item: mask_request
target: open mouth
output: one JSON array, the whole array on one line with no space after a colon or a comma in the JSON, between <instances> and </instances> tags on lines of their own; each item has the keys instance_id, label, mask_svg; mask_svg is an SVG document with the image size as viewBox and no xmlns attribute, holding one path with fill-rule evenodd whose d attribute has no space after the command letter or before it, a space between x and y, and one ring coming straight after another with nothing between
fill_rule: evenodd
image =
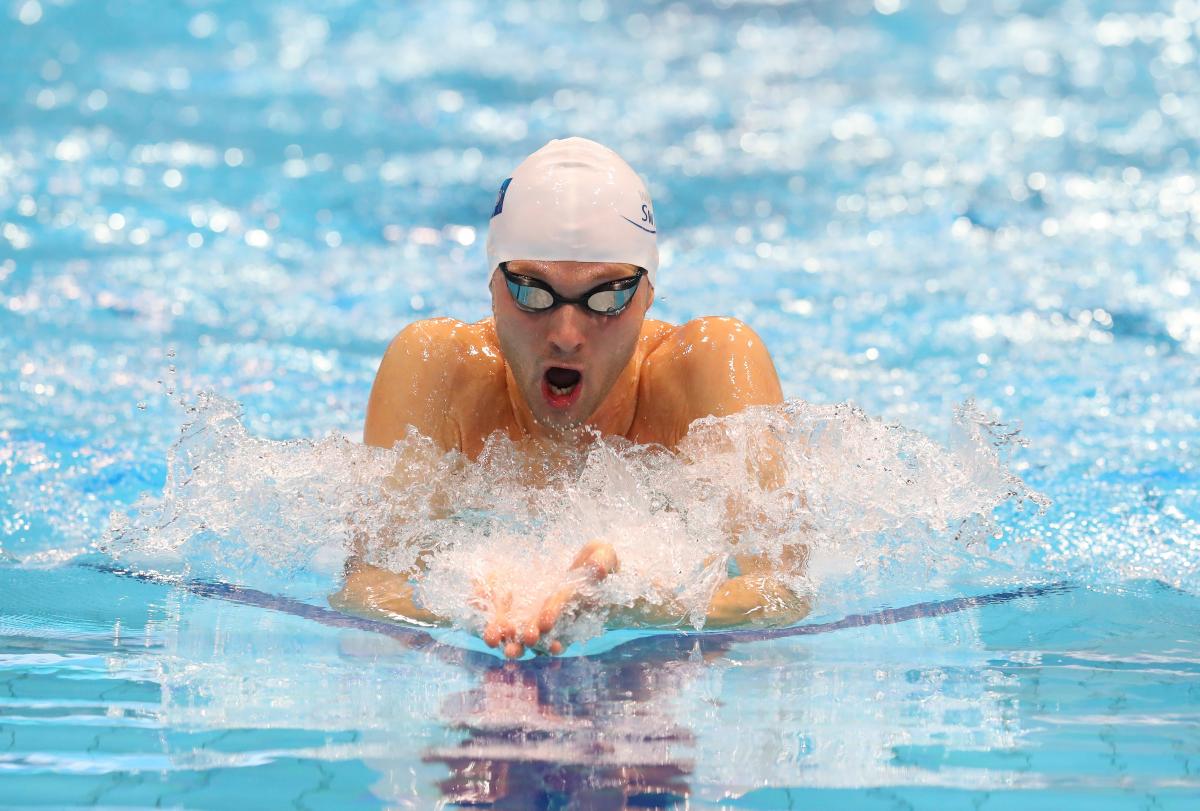
<instances>
[{"instance_id":1,"label":"open mouth","mask_svg":"<svg viewBox=\"0 0 1200 811\"><path fill-rule=\"evenodd\" d=\"M567 408L577 400L581 389L582 375L580 371L561 367L551 367L544 373L542 386L543 394L550 405L556 408Z\"/></svg>"}]
</instances>

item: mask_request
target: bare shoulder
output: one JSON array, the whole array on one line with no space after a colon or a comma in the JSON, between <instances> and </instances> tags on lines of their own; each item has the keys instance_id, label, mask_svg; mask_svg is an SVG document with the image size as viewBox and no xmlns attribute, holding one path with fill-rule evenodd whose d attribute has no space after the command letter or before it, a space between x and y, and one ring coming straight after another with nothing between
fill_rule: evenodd
<instances>
[{"instance_id":1,"label":"bare shoulder","mask_svg":"<svg viewBox=\"0 0 1200 811\"><path fill-rule=\"evenodd\" d=\"M446 317L438 317L413 322L400 331L391 342L384 359L385 364L392 355L400 359L417 352L424 359L442 359L465 363L470 363L472 359L492 357L489 350L499 351L494 328L490 319L469 323Z\"/></svg>"},{"instance_id":2,"label":"bare shoulder","mask_svg":"<svg viewBox=\"0 0 1200 811\"><path fill-rule=\"evenodd\" d=\"M726 368L731 360L735 362L745 359L770 360L766 345L753 329L738 319L730 317L707 316L694 319L671 329L663 338L648 360L653 361L660 366L675 367L690 373L702 372L715 364Z\"/></svg>"},{"instance_id":3,"label":"bare shoulder","mask_svg":"<svg viewBox=\"0 0 1200 811\"><path fill-rule=\"evenodd\" d=\"M727 317L701 317L673 328L647 357L644 365L645 385L644 396L663 401L677 418L688 421L710 415L723 416L753 405L782 403L782 392L777 373L766 345L753 329L738 319Z\"/></svg>"},{"instance_id":4,"label":"bare shoulder","mask_svg":"<svg viewBox=\"0 0 1200 811\"><path fill-rule=\"evenodd\" d=\"M468 324L451 318L436 318L410 323L391 341L380 364L368 404L363 440L368 444L389 447L406 434L410 425L446 448L458 447L459 433L455 418L455 408L467 388L485 386L498 370L502 380L503 368L494 331L489 321Z\"/></svg>"}]
</instances>

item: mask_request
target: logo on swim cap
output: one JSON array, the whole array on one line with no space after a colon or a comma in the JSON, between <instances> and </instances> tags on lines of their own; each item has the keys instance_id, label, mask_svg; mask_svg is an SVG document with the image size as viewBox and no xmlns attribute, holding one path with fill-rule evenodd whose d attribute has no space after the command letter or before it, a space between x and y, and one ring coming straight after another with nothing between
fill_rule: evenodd
<instances>
[{"instance_id":1,"label":"logo on swim cap","mask_svg":"<svg viewBox=\"0 0 1200 811\"><path fill-rule=\"evenodd\" d=\"M505 196L508 188L512 180L511 176L503 181L500 187L494 209L491 216L494 217L502 213Z\"/></svg>"}]
</instances>

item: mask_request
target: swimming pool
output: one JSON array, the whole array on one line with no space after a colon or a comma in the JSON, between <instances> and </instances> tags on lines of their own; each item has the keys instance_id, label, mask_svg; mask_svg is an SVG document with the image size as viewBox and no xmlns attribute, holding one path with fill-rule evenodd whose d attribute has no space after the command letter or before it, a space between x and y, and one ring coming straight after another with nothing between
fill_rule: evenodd
<instances>
[{"instance_id":1,"label":"swimming pool","mask_svg":"<svg viewBox=\"0 0 1200 811\"><path fill-rule=\"evenodd\" d=\"M104 4L16 0L0 20L0 495L0 806L407 807L466 804L500 807L1192 808L1200 786L1200 221L1197 3L902 2L449 4L412 8L385 3ZM322 599L336 581L339 511L371 491L376 463L354 447L371 378L385 343L408 320L439 314L474 320L487 314L482 242L497 183L531 149L569 132L609 142L649 179L664 242L656 316L673 321L716 312L745 319L771 346L787 395L816 405L793 414L800 428L824 419L831 444L872 437L929 455L914 505L946 526L913 530L876 475L829 514L870 516L888 531L855 524L857 545L825 567L804 633L764 639L609 632L560 659L504 664L461 633L410 634L328 612ZM1029 498L1006 500L973 543L955 545L956 520L1014 485L962 450L992 443ZM168 476L196 454L224 465L202 488ZM178 534L134 533L115 564L111 513ZM1022 447L998 424L964 445L959 433L992 419L1021 428ZM846 456L872 473L861 442Z\"/></svg>"}]
</instances>

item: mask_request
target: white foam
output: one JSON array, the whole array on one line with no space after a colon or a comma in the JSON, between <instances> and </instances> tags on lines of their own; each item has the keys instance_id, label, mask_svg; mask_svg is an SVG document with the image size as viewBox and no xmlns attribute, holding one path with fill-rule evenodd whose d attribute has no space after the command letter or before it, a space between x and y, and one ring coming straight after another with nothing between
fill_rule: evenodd
<instances>
[{"instance_id":1,"label":"white foam","mask_svg":"<svg viewBox=\"0 0 1200 811\"><path fill-rule=\"evenodd\" d=\"M735 556L755 554L777 561L798 544L810 549L808 567L785 578L796 594L814 597L819 612L886 603L918 582L929 588L995 561L979 541L992 533L991 512L1006 499L1044 501L1004 467L998 452L1013 436L967 405L958 410L948 448L919 433L873 419L851 405L818 406L797 401L696 422L674 453L617 439L596 439L579 450L548 450L495 435L477 460L442 451L413 431L390 450L371 449L343 438L278 442L248 436L235 404L211 395L200 398L169 457L169 477L161 497L143 500L131 515L114 515L107 545L112 553L129 560L276 590L332 590L347 556L355 552L376 565L404 572L423 562L416 594L425 607L468 629L480 630L488 602L479 585L491 579L514 587L514 615L525 616L562 584L571 561L584 543L599 538L613 545L621 569L588 592L598 606L629 606L639 601L680 608L685 622L700 628L714 589L724 580ZM600 632L607 611L594 609L567 620L561 636L573 640Z\"/></svg>"}]
</instances>

